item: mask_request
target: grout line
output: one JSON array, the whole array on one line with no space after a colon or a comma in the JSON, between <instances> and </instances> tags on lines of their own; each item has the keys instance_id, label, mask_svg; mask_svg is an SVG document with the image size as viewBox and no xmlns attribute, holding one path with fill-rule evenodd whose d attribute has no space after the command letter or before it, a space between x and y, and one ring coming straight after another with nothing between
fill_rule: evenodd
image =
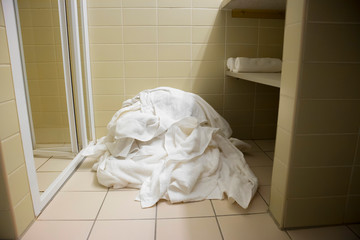
<instances>
[{"instance_id":1,"label":"grout line","mask_svg":"<svg viewBox=\"0 0 360 240\"><path fill-rule=\"evenodd\" d=\"M109 187L102 202L95 218L90 230L86 239L88 240L91 234L95 224L97 220L99 214L101 210L107 196L109 192Z\"/></svg>"},{"instance_id":2,"label":"grout line","mask_svg":"<svg viewBox=\"0 0 360 240\"><path fill-rule=\"evenodd\" d=\"M155 227L154 232L154 240L156 240L157 236L157 215L158 207L158 203L156 203L156 204L155 208L156 206L155 213L155 224L154 229Z\"/></svg>"},{"instance_id":3,"label":"grout line","mask_svg":"<svg viewBox=\"0 0 360 240\"><path fill-rule=\"evenodd\" d=\"M211 205L214 213L215 217L218 227L219 231L221 235L222 240L224 240L224 237L219 223L215 209L213 205L212 200L210 200Z\"/></svg>"},{"instance_id":4,"label":"grout line","mask_svg":"<svg viewBox=\"0 0 360 240\"><path fill-rule=\"evenodd\" d=\"M357 233L351 228L350 228L348 224L344 225L356 236L360 239L360 235L357 234L359 233Z\"/></svg>"}]
</instances>

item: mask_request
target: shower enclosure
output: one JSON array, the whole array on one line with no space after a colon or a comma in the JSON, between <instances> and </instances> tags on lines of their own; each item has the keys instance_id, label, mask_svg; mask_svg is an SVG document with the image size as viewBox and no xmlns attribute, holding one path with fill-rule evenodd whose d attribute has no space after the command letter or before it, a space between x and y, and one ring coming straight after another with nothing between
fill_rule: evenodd
<instances>
[{"instance_id":1,"label":"shower enclosure","mask_svg":"<svg viewBox=\"0 0 360 240\"><path fill-rule=\"evenodd\" d=\"M39 1L19 0L15 1L3 0L5 19L9 25L14 25L15 31L8 31L9 46L20 125L26 162L35 211L37 215L66 180L81 161L82 157L80 151L94 139L94 125L92 107L89 58L88 54L86 0L55 0Z\"/></svg>"}]
</instances>

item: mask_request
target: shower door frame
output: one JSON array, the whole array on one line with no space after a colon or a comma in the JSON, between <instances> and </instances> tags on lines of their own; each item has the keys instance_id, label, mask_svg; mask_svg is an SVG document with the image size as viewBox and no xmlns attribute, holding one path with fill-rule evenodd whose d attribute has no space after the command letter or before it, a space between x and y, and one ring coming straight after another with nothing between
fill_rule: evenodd
<instances>
[{"instance_id":1,"label":"shower door frame","mask_svg":"<svg viewBox=\"0 0 360 240\"><path fill-rule=\"evenodd\" d=\"M71 162L51 184L44 193L40 196L33 153L31 130L26 94L26 87L24 79L23 64L21 52L21 43L18 28L19 23L16 14L17 8L16 3L12 0L1 0L3 8L8 44L15 94L20 130L29 182L35 216L38 216L41 211L54 196L84 158L81 150ZM88 99L86 99L88 105L90 122L89 126L86 126L86 120L85 112L84 101L78 103L82 109L79 112L80 123L85 125L80 127L86 131L81 131L81 136L83 147L93 144L94 137L94 118L92 106L92 98L91 83L89 64L90 60L88 51L88 31L83 32L85 49L85 70L87 78L85 79ZM71 1L71 10L70 12L72 19L77 19L77 6L76 1ZM80 60L80 47L76 46L74 54L77 61ZM83 11L82 16L86 16L86 0L79 0L83 1L82 5L84 8L80 10ZM78 31L77 22L72 22L72 31ZM82 86L82 79L77 77L75 79L77 86ZM77 90L80 98L83 100L83 90L78 87ZM78 34L73 34L75 44L79 44ZM90 142L88 141L86 127L90 128ZM65 4L65 0L58 0L60 4ZM83 29L89 27L83 22ZM75 68L76 73L82 69ZM81 72L76 75L81 77Z\"/></svg>"}]
</instances>

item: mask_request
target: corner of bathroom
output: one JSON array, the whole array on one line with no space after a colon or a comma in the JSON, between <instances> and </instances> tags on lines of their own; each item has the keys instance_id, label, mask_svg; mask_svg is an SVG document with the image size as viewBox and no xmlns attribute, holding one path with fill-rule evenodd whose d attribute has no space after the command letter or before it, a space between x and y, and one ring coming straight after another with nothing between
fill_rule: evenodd
<instances>
[{"instance_id":1,"label":"corner of bathroom","mask_svg":"<svg viewBox=\"0 0 360 240\"><path fill-rule=\"evenodd\" d=\"M360 18L358 1L300 0L255 1L241 0L180 0L0 0L0 239L163 239L289 239L294 240L317 239L360 239ZM221 133L207 144L213 146L215 139L226 138L220 142L236 146L232 138L242 140L237 155L256 178L251 196L237 186L227 186L245 194L234 200L229 192L212 191L203 199L187 197L178 201L173 201L170 189L151 206L141 207L145 189L138 182L139 174L134 165L119 165L117 171L105 172L104 159L127 159L120 156L93 153L110 147L110 134L115 144L120 135L111 131L120 127L113 122L133 106L147 94L155 103L153 92L167 90L170 96L178 96L184 103L194 96L199 105L211 108L204 113L229 124L231 137ZM228 62L237 59L275 59L281 62L281 71L256 72L250 71L233 71ZM146 143L156 146L147 139L127 146L128 156L138 159L139 155L132 155ZM208 126L218 129L213 134L224 131L218 121L210 122ZM251 198L248 208L243 208L236 199ZM114 174L120 171L129 175L121 179ZM185 127L193 126L193 120L186 118ZM154 136L168 139L168 131ZM149 156L161 155L160 151L150 150ZM168 127L176 126L180 121L173 121ZM119 182L105 185L112 178ZM174 99L168 105L179 106ZM134 129L143 135L147 130ZM130 120L127 131L135 120Z\"/></svg>"}]
</instances>

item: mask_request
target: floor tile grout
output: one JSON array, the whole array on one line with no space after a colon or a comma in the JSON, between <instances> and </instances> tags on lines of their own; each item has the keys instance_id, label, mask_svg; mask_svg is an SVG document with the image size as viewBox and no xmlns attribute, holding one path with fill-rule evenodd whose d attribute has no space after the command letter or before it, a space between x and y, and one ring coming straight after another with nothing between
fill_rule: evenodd
<instances>
[{"instance_id":1,"label":"floor tile grout","mask_svg":"<svg viewBox=\"0 0 360 240\"><path fill-rule=\"evenodd\" d=\"M93 229L98 217L104 203L106 198L109 191L109 189L108 189L101 204L96 216L90 230L86 239L88 240L89 239Z\"/></svg>"},{"instance_id":2,"label":"floor tile grout","mask_svg":"<svg viewBox=\"0 0 360 240\"><path fill-rule=\"evenodd\" d=\"M156 240L157 236L157 215L158 207L158 203L156 203L155 208L156 206L155 213L155 224L154 229L155 227L154 232L154 240Z\"/></svg>"},{"instance_id":3,"label":"floor tile grout","mask_svg":"<svg viewBox=\"0 0 360 240\"><path fill-rule=\"evenodd\" d=\"M213 203L211 199L210 201L215 217L218 227L222 240L224 240L224 237L219 223L215 209Z\"/></svg>"},{"instance_id":4,"label":"floor tile grout","mask_svg":"<svg viewBox=\"0 0 360 240\"><path fill-rule=\"evenodd\" d=\"M344 225L359 239L360 239L360 235L359 235L354 231L353 230L353 229L348 226L350 225Z\"/></svg>"}]
</instances>

